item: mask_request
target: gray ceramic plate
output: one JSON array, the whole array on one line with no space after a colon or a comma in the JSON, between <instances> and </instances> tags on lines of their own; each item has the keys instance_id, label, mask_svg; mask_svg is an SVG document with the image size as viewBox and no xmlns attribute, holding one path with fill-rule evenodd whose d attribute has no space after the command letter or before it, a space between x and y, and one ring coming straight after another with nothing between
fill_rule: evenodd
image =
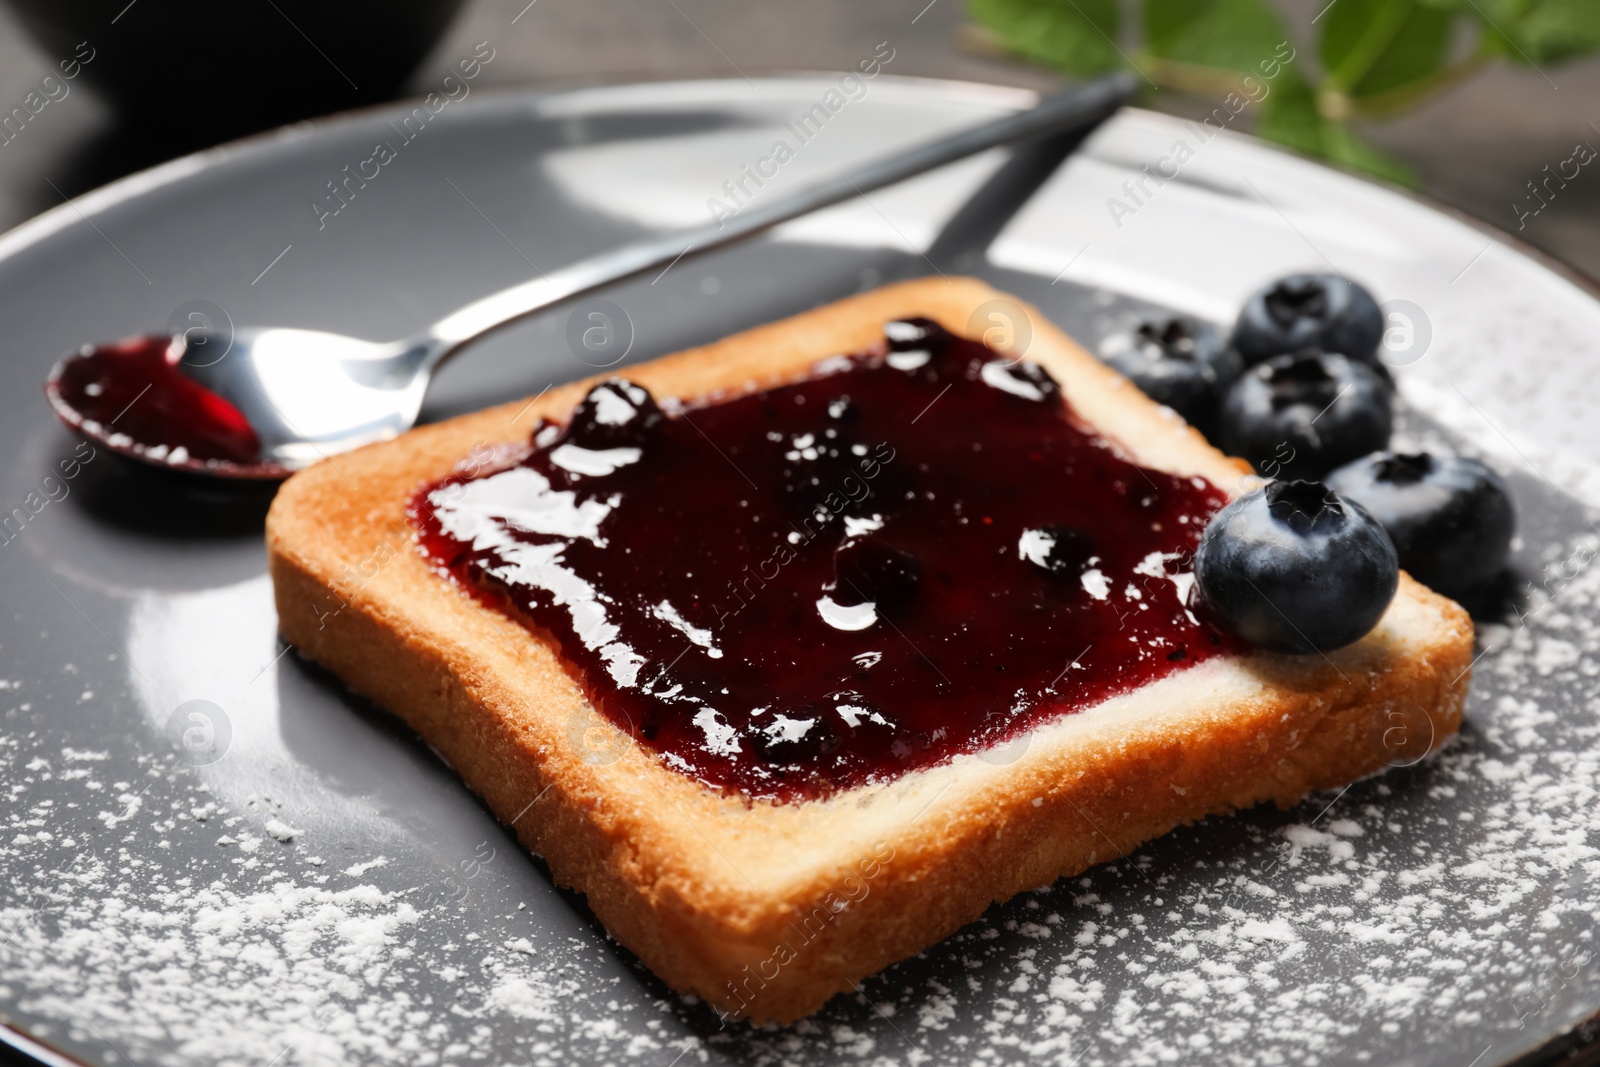
<instances>
[{"instance_id":1,"label":"gray ceramic plate","mask_svg":"<svg viewBox=\"0 0 1600 1067\"><path fill-rule=\"evenodd\" d=\"M396 108L318 123L171 163L66 205L0 239L0 505L0 789L0 1009L16 1041L96 1063L927 1063L1504 1064L1571 1030L1600 1007L1594 914L1600 904L1600 675L1593 505L1600 306L1580 285L1501 240L1416 201L1227 134L1136 111L1120 116L1048 183L972 270L1029 298L1092 346L1152 305L1228 320L1245 292L1288 269L1336 267L1394 302L1391 360L1408 404L1404 436L1478 450L1511 474L1524 516L1520 574L1486 626L1463 737L1438 758L1281 811L1207 820L1080 878L1028 893L789 1030L719 1029L709 1010L671 994L612 941L410 733L286 653L277 641L259 531L266 498L198 487L81 453L50 416L39 389L48 364L73 345L194 321L295 324L378 338L400 336L471 297L653 229L691 225L836 79L813 76L490 96L453 103L405 142ZM631 363L926 269L919 250L1000 156L988 156L790 225L761 240L617 289ZM880 77L847 103L769 184L791 186L869 155L1030 102L1025 93ZM428 402L431 419L536 392L613 358L569 345L565 308L498 337L449 367ZM395 158L328 197L385 140ZM1171 181L1136 181L1164 158Z\"/></svg>"}]
</instances>

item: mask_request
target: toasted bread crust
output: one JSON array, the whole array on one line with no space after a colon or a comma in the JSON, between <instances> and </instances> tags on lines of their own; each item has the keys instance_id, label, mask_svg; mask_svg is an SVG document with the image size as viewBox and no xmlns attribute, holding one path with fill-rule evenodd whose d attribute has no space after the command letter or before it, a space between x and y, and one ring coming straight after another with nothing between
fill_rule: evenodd
<instances>
[{"instance_id":1,"label":"toasted bread crust","mask_svg":"<svg viewBox=\"0 0 1600 1067\"><path fill-rule=\"evenodd\" d=\"M724 797L665 767L591 708L550 645L437 576L415 549L403 510L416 489L449 473L477 446L524 439L539 416L563 420L593 382L579 382L521 402L454 419L320 464L285 483L267 518L268 547L282 634L304 654L412 725L550 867L556 880L582 891L608 930L673 987L698 993L731 1016L787 1022L816 1010L830 995L950 934L997 901L1120 855L1182 823L1271 800L1283 805L1397 762L1412 763L1459 728L1472 649L1472 623L1458 606L1402 576L1399 594L1377 629L1360 643L1323 658L1262 654L1214 660L1039 728L1009 746L817 801L781 805ZM1244 469L1077 346L1032 309L971 279L928 279L888 287L626 371L658 395L708 399L799 379L822 357L867 348L887 320L925 314L955 332L979 338L994 307L1026 315L1033 336L1025 354L1054 373L1074 408L1139 462L1237 489Z\"/></svg>"}]
</instances>

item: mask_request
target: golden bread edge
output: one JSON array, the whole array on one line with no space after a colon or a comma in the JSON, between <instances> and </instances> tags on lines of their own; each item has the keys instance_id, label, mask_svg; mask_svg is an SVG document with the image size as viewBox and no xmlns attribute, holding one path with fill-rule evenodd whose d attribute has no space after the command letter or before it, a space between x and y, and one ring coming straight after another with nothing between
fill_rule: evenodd
<instances>
[{"instance_id":1,"label":"golden bread edge","mask_svg":"<svg viewBox=\"0 0 1600 1067\"><path fill-rule=\"evenodd\" d=\"M1269 799L1284 804L1438 746L1459 724L1472 642L1471 624L1457 606L1407 580L1374 636L1321 662L1263 655L1203 675L1218 691L1192 700L1205 666L1177 675L1156 708L1132 700L1045 732L1009 765L965 759L825 802L776 806L723 799L657 764L590 708L551 648L434 575L412 547L403 509L417 488L448 473L478 445L524 439L539 415L562 420L591 383L581 382L523 401L468 415L321 464L284 484L268 518L269 559L282 632L301 652L413 726L565 884L582 890L607 928L667 982L758 1021L797 1019L856 981L945 937L998 900L1115 857L1181 823ZM969 279L926 279L877 290L625 372L658 394L690 398L732 394L801 377L820 358L869 346L886 320L923 313L959 333L979 335L990 323L973 312L996 300L1024 310L1033 325L1028 355L1052 370L1082 415L1141 462L1233 487L1243 470L1076 345L1031 308Z\"/></svg>"}]
</instances>

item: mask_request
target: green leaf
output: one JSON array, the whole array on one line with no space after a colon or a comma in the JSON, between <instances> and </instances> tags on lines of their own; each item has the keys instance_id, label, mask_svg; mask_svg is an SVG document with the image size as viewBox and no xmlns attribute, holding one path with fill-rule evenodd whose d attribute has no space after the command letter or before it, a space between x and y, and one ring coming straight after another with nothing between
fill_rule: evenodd
<instances>
[{"instance_id":1,"label":"green leaf","mask_svg":"<svg viewBox=\"0 0 1600 1067\"><path fill-rule=\"evenodd\" d=\"M1417 188L1420 184L1417 174L1403 162L1366 141L1353 132L1346 124L1323 119L1322 132L1325 156L1332 161L1409 188Z\"/></svg>"},{"instance_id":2,"label":"green leaf","mask_svg":"<svg viewBox=\"0 0 1600 1067\"><path fill-rule=\"evenodd\" d=\"M1319 39L1319 58L1325 70L1328 86L1345 93L1364 77L1379 54L1391 44L1410 4L1408 0L1336 0L1325 11Z\"/></svg>"},{"instance_id":3,"label":"green leaf","mask_svg":"<svg viewBox=\"0 0 1600 1067\"><path fill-rule=\"evenodd\" d=\"M1114 43L1119 29L1117 0L968 0L971 17L995 31L1007 47L1021 55L1083 78L1122 68L1128 62Z\"/></svg>"},{"instance_id":4,"label":"green leaf","mask_svg":"<svg viewBox=\"0 0 1600 1067\"><path fill-rule=\"evenodd\" d=\"M1485 43L1506 55L1509 59L1535 65L1558 62L1600 51L1600 4L1593 0L1531 0L1519 5L1493 4L1476 13L1485 24Z\"/></svg>"},{"instance_id":5,"label":"green leaf","mask_svg":"<svg viewBox=\"0 0 1600 1067\"><path fill-rule=\"evenodd\" d=\"M1289 49L1288 36L1279 17L1266 0L1143 0L1145 50L1154 56L1183 63L1258 75L1263 73L1262 64L1281 59L1280 48Z\"/></svg>"},{"instance_id":6,"label":"green leaf","mask_svg":"<svg viewBox=\"0 0 1600 1067\"><path fill-rule=\"evenodd\" d=\"M1418 185L1417 176L1401 162L1364 141L1344 124L1324 117L1318 110L1314 90L1301 79L1281 79L1263 102L1255 133L1259 136L1313 157L1326 160L1409 187Z\"/></svg>"},{"instance_id":7,"label":"green leaf","mask_svg":"<svg viewBox=\"0 0 1600 1067\"><path fill-rule=\"evenodd\" d=\"M1290 79L1280 78L1261 105L1255 131L1256 135L1313 156L1323 157L1322 117L1318 111L1314 91L1302 78Z\"/></svg>"},{"instance_id":8,"label":"green leaf","mask_svg":"<svg viewBox=\"0 0 1600 1067\"><path fill-rule=\"evenodd\" d=\"M1326 11L1319 42L1319 55L1326 74L1326 88L1357 99L1397 92L1437 77L1447 62L1454 11L1409 0L1338 0Z\"/></svg>"}]
</instances>

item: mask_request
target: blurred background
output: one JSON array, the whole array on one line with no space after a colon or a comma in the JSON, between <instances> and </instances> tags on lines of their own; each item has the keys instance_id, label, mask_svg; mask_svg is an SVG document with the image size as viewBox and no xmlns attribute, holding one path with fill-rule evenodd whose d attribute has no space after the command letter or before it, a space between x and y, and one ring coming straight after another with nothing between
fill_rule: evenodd
<instances>
[{"instance_id":1,"label":"blurred background","mask_svg":"<svg viewBox=\"0 0 1600 1067\"><path fill-rule=\"evenodd\" d=\"M1145 106L1193 118L1259 88L1261 56L1293 55L1272 77L1272 94L1232 123L1301 152L1411 188L1507 231L1597 278L1600 273L1600 133L1600 0L819 0L787 4L708 0L254 0L235 5L185 0L0 0L0 230L124 174L175 156L274 126L427 91L479 40L492 39L496 56L476 85L543 88L622 81L851 68L867 43L894 42L894 73L1046 88L1118 67L1133 67L1147 79Z\"/></svg>"}]
</instances>

